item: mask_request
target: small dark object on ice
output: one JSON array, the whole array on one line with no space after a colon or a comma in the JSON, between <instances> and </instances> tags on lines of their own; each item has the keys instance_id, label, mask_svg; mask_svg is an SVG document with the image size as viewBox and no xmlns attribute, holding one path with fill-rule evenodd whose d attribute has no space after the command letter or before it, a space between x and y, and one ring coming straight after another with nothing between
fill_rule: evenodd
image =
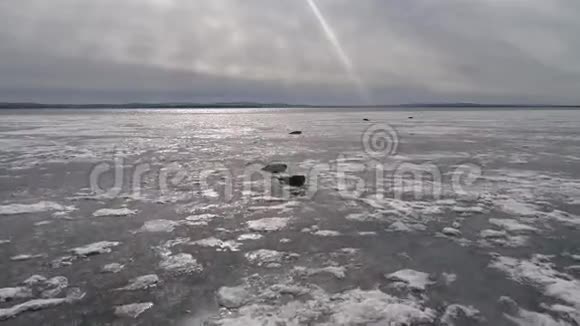
<instances>
[{"instance_id":1,"label":"small dark object on ice","mask_svg":"<svg viewBox=\"0 0 580 326\"><path fill-rule=\"evenodd\" d=\"M305 183L306 181L306 177L302 175L293 175L295 176L291 176L288 180L289 185L295 187L302 187Z\"/></svg>"},{"instance_id":2,"label":"small dark object on ice","mask_svg":"<svg viewBox=\"0 0 580 326\"><path fill-rule=\"evenodd\" d=\"M369 119L365 118L364 117L363 121L371 121Z\"/></svg>"},{"instance_id":3,"label":"small dark object on ice","mask_svg":"<svg viewBox=\"0 0 580 326\"><path fill-rule=\"evenodd\" d=\"M274 164L269 164L265 166L262 170L265 171L272 173L281 173L286 171L287 167L287 165L282 163L272 163Z\"/></svg>"},{"instance_id":4,"label":"small dark object on ice","mask_svg":"<svg viewBox=\"0 0 580 326\"><path fill-rule=\"evenodd\" d=\"M291 134L289 135L301 135L302 133L302 131L293 131L289 133Z\"/></svg>"},{"instance_id":5,"label":"small dark object on ice","mask_svg":"<svg viewBox=\"0 0 580 326\"><path fill-rule=\"evenodd\" d=\"M413 119L415 117L411 116L409 117L407 118L409 119Z\"/></svg>"}]
</instances>

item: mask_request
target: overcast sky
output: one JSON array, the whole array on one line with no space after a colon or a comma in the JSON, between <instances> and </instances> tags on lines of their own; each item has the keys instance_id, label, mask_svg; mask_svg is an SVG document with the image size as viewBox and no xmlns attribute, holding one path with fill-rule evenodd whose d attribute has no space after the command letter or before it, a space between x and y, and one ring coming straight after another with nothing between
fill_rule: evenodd
<instances>
[{"instance_id":1,"label":"overcast sky","mask_svg":"<svg viewBox=\"0 0 580 326\"><path fill-rule=\"evenodd\" d=\"M167 101L275 101L295 103L382 103L463 101L580 104L580 0L121 0L0 0L0 101L88 102Z\"/></svg>"}]
</instances>

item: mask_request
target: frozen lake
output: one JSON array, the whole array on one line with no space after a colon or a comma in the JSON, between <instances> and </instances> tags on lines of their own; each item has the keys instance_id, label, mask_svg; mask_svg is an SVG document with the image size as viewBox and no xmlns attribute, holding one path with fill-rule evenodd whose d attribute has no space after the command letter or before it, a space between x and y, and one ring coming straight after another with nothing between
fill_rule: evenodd
<instances>
[{"instance_id":1,"label":"frozen lake","mask_svg":"<svg viewBox=\"0 0 580 326\"><path fill-rule=\"evenodd\" d=\"M233 110L174 110L0 111L0 325L534 325L580 325L580 112L547 110L471 111ZM285 183L285 175L306 175L306 185L292 188ZM286 163L287 171L279 175L260 170L268 163ZM301 135L288 134L299 129Z\"/></svg>"}]
</instances>

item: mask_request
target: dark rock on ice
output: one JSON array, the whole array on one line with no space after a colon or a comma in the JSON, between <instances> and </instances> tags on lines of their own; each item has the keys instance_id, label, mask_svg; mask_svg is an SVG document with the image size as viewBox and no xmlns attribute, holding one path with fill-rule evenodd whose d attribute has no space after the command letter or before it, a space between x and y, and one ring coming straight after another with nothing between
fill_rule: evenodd
<instances>
[{"instance_id":1,"label":"dark rock on ice","mask_svg":"<svg viewBox=\"0 0 580 326\"><path fill-rule=\"evenodd\" d=\"M273 163L265 166L262 170L265 171L273 173L281 173L286 171L287 167L287 165L282 163Z\"/></svg>"},{"instance_id":2,"label":"dark rock on ice","mask_svg":"<svg viewBox=\"0 0 580 326\"><path fill-rule=\"evenodd\" d=\"M295 187L302 187L305 183L306 181L306 177L302 175L293 175L295 176L291 176L288 180L289 185Z\"/></svg>"}]
</instances>

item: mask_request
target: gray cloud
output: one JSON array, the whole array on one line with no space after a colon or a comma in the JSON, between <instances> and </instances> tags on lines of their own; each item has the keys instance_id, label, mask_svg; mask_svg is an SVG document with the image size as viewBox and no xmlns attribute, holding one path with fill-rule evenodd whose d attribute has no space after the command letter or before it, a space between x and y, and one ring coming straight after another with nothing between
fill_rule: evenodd
<instances>
[{"instance_id":1,"label":"gray cloud","mask_svg":"<svg viewBox=\"0 0 580 326\"><path fill-rule=\"evenodd\" d=\"M32 100L90 102L137 100L255 100L302 102L333 102L356 103L362 100L354 81L361 80L374 102L387 103L425 101L459 101L580 103L580 39L579 2L575 0L438 0L395 1L391 0L315 0L353 67L348 69L306 0L198 0L109 0L89 1L67 0L0 0L0 100Z\"/></svg>"}]
</instances>

